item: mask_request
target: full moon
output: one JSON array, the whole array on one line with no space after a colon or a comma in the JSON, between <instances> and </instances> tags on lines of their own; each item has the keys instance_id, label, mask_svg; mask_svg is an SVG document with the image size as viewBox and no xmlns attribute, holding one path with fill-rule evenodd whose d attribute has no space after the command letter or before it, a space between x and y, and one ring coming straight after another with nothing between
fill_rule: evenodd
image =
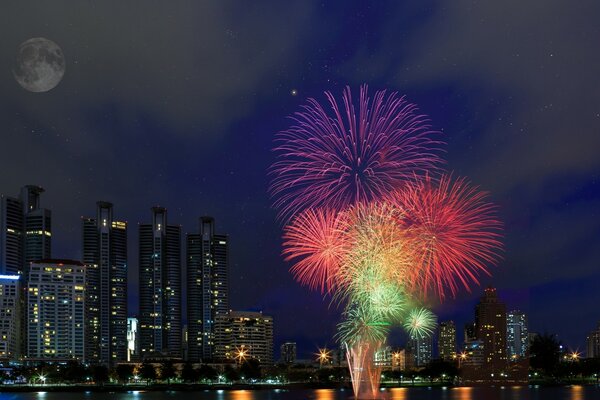
<instances>
[{"instance_id":1,"label":"full moon","mask_svg":"<svg viewBox=\"0 0 600 400\"><path fill-rule=\"evenodd\" d=\"M14 77L23 88L31 92L46 92L56 87L61 80L65 72L65 59L61 48L54 42L45 38L32 38L22 43L19 47L15 66L13 70Z\"/></svg>"}]
</instances>

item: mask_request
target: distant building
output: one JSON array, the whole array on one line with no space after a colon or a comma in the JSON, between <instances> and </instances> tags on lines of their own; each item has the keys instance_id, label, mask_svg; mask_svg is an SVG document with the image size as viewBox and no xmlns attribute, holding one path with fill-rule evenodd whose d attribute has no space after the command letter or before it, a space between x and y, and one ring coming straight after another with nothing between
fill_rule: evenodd
<instances>
[{"instance_id":1,"label":"distant building","mask_svg":"<svg viewBox=\"0 0 600 400\"><path fill-rule=\"evenodd\" d=\"M393 370L398 370L402 371L406 370L406 358L407 354L405 349L401 349L394 351L392 354L392 365L391 365Z\"/></svg>"},{"instance_id":2,"label":"distant building","mask_svg":"<svg viewBox=\"0 0 600 400\"><path fill-rule=\"evenodd\" d=\"M30 267L27 294L27 318L28 322L27 349L27 358L32 360L49 361L72 360L84 361L85 349L84 323L85 307L85 288L86 270L83 264L77 261L49 259L31 263Z\"/></svg>"},{"instance_id":3,"label":"distant building","mask_svg":"<svg viewBox=\"0 0 600 400\"><path fill-rule=\"evenodd\" d=\"M296 342L285 342L280 347L280 359L282 363L289 364L295 364L297 357L297 347Z\"/></svg>"},{"instance_id":4,"label":"distant building","mask_svg":"<svg viewBox=\"0 0 600 400\"><path fill-rule=\"evenodd\" d=\"M139 288L140 310L139 322L140 340L140 354L142 358L155 355L161 355L182 358L181 285L182 266L181 259L181 227L177 225L169 225L167 219L167 210L162 207L152 207L152 224L139 224Z\"/></svg>"},{"instance_id":5,"label":"distant building","mask_svg":"<svg viewBox=\"0 0 600 400\"><path fill-rule=\"evenodd\" d=\"M220 333L216 331L215 322L218 316L225 316L229 311L228 284L228 236L215 233L215 220L211 217L201 217L199 233L188 233L187 238L187 309L188 331L188 360L195 362L207 362L212 360L216 357L215 348L215 336Z\"/></svg>"},{"instance_id":6,"label":"distant building","mask_svg":"<svg viewBox=\"0 0 600 400\"><path fill-rule=\"evenodd\" d=\"M242 361L238 358L248 359L253 358L257 360L263 365L269 365L273 364L273 320L271 316L266 316L259 312L231 311L224 315L217 315L215 323L215 354L214 358L219 361ZM240 351L245 353L242 358Z\"/></svg>"},{"instance_id":7,"label":"distant building","mask_svg":"<svg viewBox=\"0 0 600 400\"><path fill-rule=\"evenodd\" d=\"M391 346L386 346L376 351L374 355L374 362L376 366L385 367L392 367L393 353Z\"/></svg>"},{"instance_id":8,"label":"distant building","mask_svg":"<svg viewBox=\"0 0 600 400\"><path fill-rule=\"evenodd\" d=\"M483 296L476 307L476 329L477 339L483 343L485 356L485 369L491 374L498 373L506 368L506 341L507 329L506 308L505 304L499 301L495 288L488 287L485 291Z\"/></svg>"},{"instance_id":9,"label":"distant building","mask_svg":"<svg viewBox=\"0 0 600 400\"><path fill-rule=\"evenodd\" d=\"M139 337L138 318L134 317L127 317L127 339L128 345L127 362L138 361L140 354L139 344L140 345Z\"/></svg>"},{"instance_id":10,"label":"distant building","mask_svg":"<svg viewBox=\"0 0 600 400\"><path fill-rule=\"evenodd\" d=\"M20 314L20 297L21 295L20 282L21 275L0 275L0 360L17 360L20 354L19 339L21 335L20 326L21 321Z\"/></svg>"},{"instance_id":11,"label":"distant building","mask_svg":"<svg viewBox=\"0 0 600 400\"><path fill-rule=\"evenodd\" d=\"M453 359L456 354L456 329L455 325L453 321L444 321L439 323L438 337L438 341L439 357L444 360L448 361Z\"/></svg>"},{"instance_id":12,"label":"distant building","mask_svg":"<svg viewBox=\"0 0 600 400\"><path fill-rule=\"evenodd\" d=\"M431 362L432 358L433 342L432 336L420 338L416 336L413 336L409 338L407 349L409 354L410 360L410 365L416 367L422 367L426 365Z\"/></svg>"},{"instance_id":13,"label":"distant building","mask_svg":"<svg viewBox=\"0 0 600 400\"><path fill-rule=\"evenodd\" d=\"M586 344L587 352L586 354L587 358L600 358L600 322L597 328L588 335L586 339Z\"/></svg>"},{"instance_id":14,"label":"distant building","mask_svg":"<svg viewBox=\"0 0 600 400\"><path fill-rule=\"evenodd\" d=\"M478 368L482 368L485 364L485 354L484 345L483 341L479 340L475 340L470 342L466 345L464 350L465 358L460 360L463 368L471 367Z\"/></svg>"},{"instance_id":15,"label":"distant building","mask_svg":"<svg viewBox=\"0 0 600 400\"><path fill-rule=\"evenodd\" d=\"M464 340L465 344L470 342L473 341L477 340L477 334L475 322L470 322L464 325Z\"/></svg>"},{"instance_id":16,"label":"distant building","mask_svg":"<svg viewBox=\"0 0 600 400\"><path fill-rule=\"evenodd\" d=\"M526 315L522 312L517 310L514 310L507 313L507 357L509 361L514 361L526 358L528 354L529 344L527 321Z\"/></svg>"},{"instance_id":17,"label":"distant building","mask_svg":"<svg viewBox=\"0 0 600 400\"><path fill-rule=\"evenodd\" d=\"M97 202L96 218L86 217L82 219L83 231L83 262L86 266L87 294L86 302L87 306L86 327L86 360L93 364L111 365L127 360L127 223L113 218L113 204L106 202Z\"/></svg>"}]
</instances>

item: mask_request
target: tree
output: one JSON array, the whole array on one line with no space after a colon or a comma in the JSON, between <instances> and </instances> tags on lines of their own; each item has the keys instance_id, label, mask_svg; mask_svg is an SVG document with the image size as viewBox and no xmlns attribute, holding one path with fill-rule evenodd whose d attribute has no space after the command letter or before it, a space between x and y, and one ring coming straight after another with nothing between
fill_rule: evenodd
<instances>
[{"instance_id":1,"label":"tree","mask_svg":"<svg viewBox=\"0 0 600 400\"><path fill-rule=\"evenodd\" d=\"M198 378L198 375L194 368L192 363L188 362L186 362L183 367L180 375L181 379L185 382L197 382Z\"/></svg>"},{"instance_id":2,"label":"tree","mask_svg":"<svg viewBox=\"0 0 600 400\"><path fill-rule=\"evenodd\" d=\"M224 375L227 381L232 382L238 381L240 377L240 376L237 370L235 370L232 366L228 365L227 364L224 371Z\"/></svg>"},{"instance_id":3,"label":"tree","mask_svg":"<svg viewBox=\"0 0 600 400\"><path fill-rule=\"evenodd\" d=\"M255 379L257 380L261 378L261 373L260 362L256 359L252 358L243 362L240 368L240 373L243 379L248 379L252 380Z\"/></svg>"},{"instance_id":4,"label":"tree","mask_svg":"<svg viewBox=\"0 0 600 400\"><path fill-rule=\"evenodd\" d=\"M115 371L120 382L122 383L126 383L133 377L134 373L134 366L130 364L120 364L116 367Z\"/></svg>"},{"instance_id":5,"label":"tree","mask_svg":"<svg viewBox=\"0 0 600 400\"><path fill-rule=\"evenodd\" d=\"M76 361L69 361L65 367L61 370L60 375L61 380L72 383L83 382L90 372L80 363Z\"/></svg>"},{"instance_id":6,"label":"tree","mask_svg":"<svg viewBox=\"0 0 600 400\"><path fill-rule=\"evenodd\" d=\"M92 368L92 375L94 380L96 384L102 385L108 381L109 377L109 372L107 367L103 365L97 365Z\"/></svg>"},{"instance_id":7,"label":"tree","mask_svg":"<svg viewBox=\"0 0 600 400\"><path fill-rule=\"evenodd\" d=\"M197 374L198 372L198 378L203 381L212 381L216 380L218 375L216 370L210 366L205 364L204 364L198 369Z\"/></svg>"},{"instance_id":8,"label":"tree","mask_svg":"<svg viewBox=\"0 0 600 400\"><path fill-rule=\"evenodd\" d=\"M145 361L141 366L140 371L140 375L142 379L146 380L147 384L151 381L155 380L157 377L157 373L155 367L150 363Z\"/></svg>"},{"instance_id":9,"label":"tree","mask_svg":"<svg viewBox=\"0 0 600 400\"><path fill-rule=\"evenodd\" d=\"M165 381L165 379L169 385L171 380L172 379L176 377L176 370L174 366L172 361L168 360L162 363L160 367L160 375L162 380Z\"/></svg>"},{"instance_id":10,"label":"tree","mask_svg":"<svg viewBox=\"0 0 600 400\"><path fill-rule=\"evenodd\" d=\"M560 342L552 335L546 333L544 334L535 336L535 337L530 347L530 364L532 368L542 370L546 376L554 376L560 361Z\"/></svg>"}]
</instances>

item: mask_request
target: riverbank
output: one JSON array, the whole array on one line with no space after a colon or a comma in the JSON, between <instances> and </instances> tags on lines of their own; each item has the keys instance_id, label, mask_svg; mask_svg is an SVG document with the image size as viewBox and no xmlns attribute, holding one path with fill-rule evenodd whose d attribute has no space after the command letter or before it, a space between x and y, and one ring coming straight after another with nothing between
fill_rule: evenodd
<instances>
[{"instance_id":1,"label":"riverbank","mask_svg":"<svg viewBox=\"0 0 600 400\"><path fill-rule=\"evenodd\" d=\"M166 392L228 391L241 390L257 391L264 390L294 390L305 389L309 390L324 389L338 389L351 390L351 386L342 384L299 383L277 384L246 384L242 383L230 384L194 384L174 383L172 384L106 384L102 385L88 384L77 384L69 385L65 384L25 385L18 384L12 385L0 385L0 392L102 392L106 393L151 392L161 391ZM385 389L400 388L437 388L458 386L463 387L480 387L484 386L493 387L518 386L539 387L562 386L566 387L575 385L588 386L600 386L597 382L584 381L559 383L555 382L538 382L517 384L482 384L456 385L446 382L435 382L431 383L425 382L405 383L401 384L393 383L385 383L380 386Z\"/></svg>"}]
</instances>

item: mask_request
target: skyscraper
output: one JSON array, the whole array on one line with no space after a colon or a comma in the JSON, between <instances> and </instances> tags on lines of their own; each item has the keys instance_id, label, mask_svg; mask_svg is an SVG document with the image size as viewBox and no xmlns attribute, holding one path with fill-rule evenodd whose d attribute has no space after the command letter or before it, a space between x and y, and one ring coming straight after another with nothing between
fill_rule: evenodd
<instances>
[{"instance_id":1,"label":"skyscraper","mask_svg":"<svg viewBox=\"0 0 600 400\"><path fill-rule=\"evenodd\" d=\"M439 323L438 340L439 357L444 360L451 360L456 354L456 329L455 325L453 321L445 321Z\"/></svg>"},{"instance_id":2,"label":"skyscraper","mask_svg":"<svg viewBox=\"0 0 600 400\"><path fill-rule=\"evenodd\" d=\"M88 362L106 365L110 365L127 359L127 223L113 219L113 204L106 202L97 202L97 218L83 218L83 261L87 268L86 283L86 307L87 311L86 342L86 358Z\"/></svg>"},{"instance_id":3,"label":"skyscraper","mask_svg":"<svg viewBox=\"0 0 600 400\"><path fill-rule=\"evenodd\" d=\"M187 305L188 327L188 359L195 362L212 360L215 356L214 347L215 335L214 326L217 315L226 315L229 311L228 290L228 237L224 235L215 233L215 223L213 217L200 217L200 232L187 234Z\"/></svg>"},{"instance_id":4,"label":"skyscraper","mask_svg":"<svg viewBox=\"0 0 600 400\"><path fill-rule=\"evenodd\" d=\"M39 186L29 185L22 188L18 198L10 197L2 195L0 201L0 274L27 274L30 262L51 257L51 210L40 208L40 196L45 190Z\"/></svg>"},{"instance_id":5,"label":"skyscraper","mask_svg":"<svg viewBox=\"0 0 600 400\"><path fill-rule=\"evenodd\" d=\"M427 364L431 362L432 358L433 340L432 336L428 336L424 337L411 336L409 339L407 349L409 354L410 360L410 365L417 367L425 366Z\"/></svg>"},{"instance_id":6,"label":"skyscraper","mask_svg":"<svg viewBox=\"0 0 600 400\"><path fill-rule=\"evenodd\" d=\"M483 296L476 307L476 331L477 339L483 343L484 349L484 365L489 372L492 373L503 371L506 366L506 339L507 329L506 308L505 304L499 301L495 288L488 287L485 291Z\"/></svg>"},{"instance_id":7,"label":"skyscraper","mask_svg":"<svg viewBox=\"0 0 600 400\"><path fill-rule=\"evenodd\" d=\"M85 268L83 264L77 261L65 260L41 260L30 264L30 268L27 295L27 355L28 359L57 361L74 359L83 362L85 353L84 319L85 309Z\"/></svg>"},{"instance_id":8,"label":"skyscraper","mask_svg":"<svg viewBox=\"0 0 600 400\"><path fill-rule=\"evenodd\" d=\"M18 275L0 275L0 359L5 360L16 360L20 354L19 338L21 337L20 326L21 321L20 314L21 303L20 298L21 297L20 282L22 276Z\"/></svg>"},{"instance_id":9,"label":"skyscraper","mask_svg":"<svg viewBox=\"0 0 600 400\"><path fill-rule=\"evenodd\" d=\"M515 361L527 357L529 345L527 322L527 317L522 311L514 310L507 313L507 356L508 360Z\"/></svg>"},{"instance_id":10,"label":"skyscraper","mask_svg":"<svg viewBox=\"0 0 600 400\"><path fill-rule=\"evenodd\" d=\"M140 296L140 349L142 358L155 354L167 355L180 358L182 354L181 311L181 276L182 272L181 259L181 227L167 224L167 209L160 207L152 207L152 224L140 224L139 229L139 274Z\"/></svg>"}]
</instances>

